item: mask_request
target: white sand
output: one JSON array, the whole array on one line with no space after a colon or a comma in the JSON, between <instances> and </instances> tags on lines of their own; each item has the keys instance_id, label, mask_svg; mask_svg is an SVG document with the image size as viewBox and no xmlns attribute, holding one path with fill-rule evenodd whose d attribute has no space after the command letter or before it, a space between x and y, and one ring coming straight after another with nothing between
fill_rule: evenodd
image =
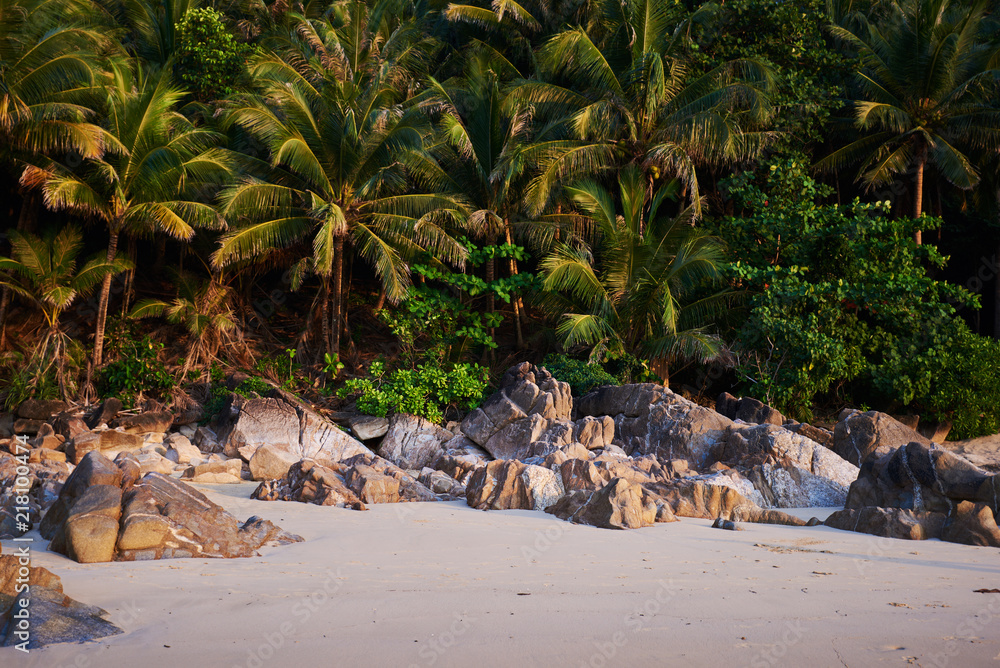
<instances>
[{"instance_id":1,"label":"white sand","mask_svg":"<svg viewBox=\"0 0 1000 668\"><path fill-rule=\"evenodd\" d=\"M224 666L595 666L900 666L1000 666L1000 594L973 593L976 588L1000 589L1000 550L929 541L890 540L830 529L746 524L740 533L711 529L708 521L690 519L634 531L612 531L568 524L543 513L523 511L479 512L460 502L372 506L368 512L248 499L252 484L200 488L242 520L256 513L307 539L301 544L265 549L259 559L204 559L82 565L44 550L46 543L35 534L34 562L61 575L67 595L107 609L125 634L85 645L58 645L24 654L0 649L0 666L127 666L133 668Z\"/></svg>"}]
</instances>

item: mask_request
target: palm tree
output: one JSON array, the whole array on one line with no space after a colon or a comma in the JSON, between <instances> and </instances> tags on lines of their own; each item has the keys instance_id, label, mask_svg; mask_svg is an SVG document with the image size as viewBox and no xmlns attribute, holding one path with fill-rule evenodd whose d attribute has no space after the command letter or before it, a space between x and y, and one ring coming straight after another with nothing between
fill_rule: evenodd
<instances>
[{"instance_id":1,"label":"palm tree","mask_svg":"<svg viewBox=\"0 0 1000 668\"><path fill-rule=\"evenodd\" d=\"M654 182L662 178L678 178L698 214L701 204L696 166L742 160L756 155L772 135L755 130L771 115L766 93L774 86L770 70L750 60L730 62L694 79L681 52L685 37L682 25L676 28L673 4L656 0L603 0L597 20L590 29L578 26L564 30L547 42L538 55L540 79L520 82L518 96L536 105L539 113L565 118L566 138L538 143L532 156L543 166L529 193L533 213L544 211L560 180L616 170L626 164L640 164Z\"/></svg>"},{"instance_id":2,"label":"palm tree","mask_svg":"<svg viewBox=\"0 0 1000 668\"><path fill-rule=\"evenodd\" d=\"M690 206L677 217L665 216L662 208L666 200L676 197L681 187L676 180L650 191L646 178L637 165L627 165L618 178L618 205L614 193L589 180L566 189L574 203L596 228L596 245L559 243L541 265L545 289L563 297L556 310L561 316L557 329L566 349L582 343L593 347L592 357L599 358L606 352L628 353L649 358L665 379L668 364L678 358L709 360L718 358L724 350L719 339L705 330L711 318L723 311L730 295L725 291L712 292L721 283L718 267L723 258L721 243L693 228L694 208Z\"/></svg>"},{"instance_id":3,"label":"palm tree","mask_svg":"<svg viewBox=\"0 0 1000 668\"><path fill-rule=\"evenodd\" d=\"M983 30L989 2L980 0L969 3L952 0L901 0L890 7L889 17L876 22L856 15L857 28L832 27L832 33L859 51L865 69L858 73L857 98L853 101L855 126L867 134L817 163L818 169L833 170L859 161L861 165L856 179L870 189L890 183L901 175L913 173L913 217L920 217L923 208L925 169L932 164L939 176L960 189L971 190L979 181L979 173L969 155L974 150L996 151L1000 146L1000 86L1000 43ZM916 231L918 244L922 233Z\"/></svg>"},{"instance_id":4,"label":"palm tree","mask_svg":"<svg viewBox=\"0 0 1000 668\"><path fill-rule=\"evenodd\" d=\"M171 86L169 78L164 72L149 72L137 63L134 71L120 64L113 68L113 82L107 87L104 138L107 149L102 157L88 159L74 171L56 163L27 169L21 182L41 188L46 205L53 210L63 209L99 220L108 230L107 264L115 262L120 234L147 236L163 233L180 240L191 240L197 228L220 228L223 224L214 207L193 200L193 187L200 183L220 181L230 175L226 153L212 148L219 138L216 133L194 127L189 120L175 110L175 106L185 93ZM104 335L112 274L105 274L100 294L91 368L96 369L102 364Z\"/></svg>"},{"instance_id":5,"label":"palm tree","mask_svg":"<svg viewBox=\"0 0 1000 668\"><path fill-rule=\"evenodd\" d=\"M448 260L461 260L465 250L444 231L443 224L462 215L453 198L439 194L440 171L423 149L425 119L418 111L402 107L403 95L410 87L412 71L407 65L427 59L425 40L407 22L386 33L384 19L373 25L364 2L351 2L341 7L346 25L337 26L326 20L304 20L296 32L304 41L290 43L282 59L275 55L264 56L252 65L251 72L264 94L247 98L232 111L229 119L267 147L270 153L270 170L263 179L248 177L222 194L223 212L235 229L223 237L212 259L217 268L241 261L267 261L279 250L308 243L310 249L296 262L294 276L317 273L323 286L319 300L325 349L330 356L339 355L344 313L345 257L352 247L372 265L391 301L402 299L410 283L407 259L423 247ZM414 192L408 187L413 183L431 193Z\"/></svg>"},{"instance_id":6,"label":"palm tree","mask_svg":"<svg viewBox=\"0 0 1000 668\"><path fill-rule=\"evenodd\" d=\"M90 7L89 3L76 0L0 0L0 157L7 166L33 155L52 151L75 152L86 158L98 156L103 147L100 129L86 122L94 113L82 103L84 95L91 91L99 74L95 67L94 51L108 41L98 31L67 23L74 16L85 16Z\"/></svg>"},{"instance_id":7,"label":"palm tree","mask_svg":"<svg viewBox=\"0 0 1000 668\"><path fill-rule=\"evenodd\" d=\"M78 298L87 294L107 275L127 269L131 266L125 260L106 261L100 258L92 259L78 270L76 261L83 247L83 235L77 227L66 226L57 234L41 238L29 233L11 232L12 258L0 257L0 284L36 306L44 316L46 329L31 356L34 372L34 382L39 384L55 365L59 388L64 398L69 397L69 385L65 376L68 336L62 330L60 321L62 313Z\"/></svg>"},{"instance_id":8,"label":"palm tree","mask_svg":"<svg viewBox=\"0 0 1000 668\"><path fill-rule=\"evenodd\" d=\"M522 156L531 139L532 117L528 105L510 97L503 87L499 71L510 70L505 61L496 62L494 53L482 52L468 59L465 76L445 85L429 77L429 96L425 98L424 108L438 115L438 126L443 146L436 152L444 174L446 188L460 194L471 211L467 224L474 234L493 243L501 234L508 245L513 242L512 230L524 211L522 205L529 165ZM513 300L517 341L519 348L524 344L521 323L523 304L518 295ZM516 261L512 256L507 263L511 276L518 273ZM492 259L487 265L487 280L493 280L495 269ZM493 308L491 295L489 309Z\"/></svg>"}]
</instances>

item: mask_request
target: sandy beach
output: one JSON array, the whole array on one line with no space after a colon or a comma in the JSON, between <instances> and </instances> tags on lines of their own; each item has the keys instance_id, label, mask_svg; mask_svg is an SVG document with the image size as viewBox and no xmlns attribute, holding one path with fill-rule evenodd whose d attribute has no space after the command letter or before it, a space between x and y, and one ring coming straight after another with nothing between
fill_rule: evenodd
<instances>
[{"instance_id":1,"label":"sandy beach","mask_svg":"<svg viewBox=\"0 0 1000 668\"><path fill-rule=\"evenodd\" d=\"M892 540L826 528L744 524L739 532L712 529L708 520L688 519L629 532L574 525L534 511L477 511L460 502L373 505L366 512L296 503L249 500L254 484L198 487L242 520L255 513L305 537L304 543L264 549L260 557L244 559L189 559L81 565L43 548L48 543L34 532L34 563L60 575L67 595L105 609L125 633L93 643L56 645L23 654L12 649L1 650L4 666L143 666L286 666L306 662L337 666L761 666L784 665L839 666L1000 666L1000 594L973 591L1000 588L1000 551L941 542ZM824 516L828 511L812 508L798 514Z\"/></svg>"}]
</instances>

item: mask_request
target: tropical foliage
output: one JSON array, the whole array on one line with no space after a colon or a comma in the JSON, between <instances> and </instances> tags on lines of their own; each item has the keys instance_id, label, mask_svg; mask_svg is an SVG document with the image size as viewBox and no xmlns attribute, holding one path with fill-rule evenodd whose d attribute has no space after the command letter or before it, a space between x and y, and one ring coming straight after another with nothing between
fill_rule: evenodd
<instances>
[{"instance_id":1,"label":"tropical foliage","mask_svg":"<svg viewBox=\"0 0 1000 668\"><path fill-rule=\"evenodd\" d=\"M745 392L800 417L860 404L952 421L960 436L999 429L996 343L979 332L1000 332L1000 281L991 249L1000 243L1000 15L988 0L726 0L465 1L451 4L378 0L199 3L192 0L0 0L0 179L7 204L0 227L0 396L9 406L31 394L87 400L113 392L132 402L185 400L178 392L219 404L221 380L230 370L265 378L339 411L347 401L371 412L411 411L436 420L470 409L512 362L545 360L579 392L606 382L667 381L680 392Z\"/></svg>"}]
</instances>

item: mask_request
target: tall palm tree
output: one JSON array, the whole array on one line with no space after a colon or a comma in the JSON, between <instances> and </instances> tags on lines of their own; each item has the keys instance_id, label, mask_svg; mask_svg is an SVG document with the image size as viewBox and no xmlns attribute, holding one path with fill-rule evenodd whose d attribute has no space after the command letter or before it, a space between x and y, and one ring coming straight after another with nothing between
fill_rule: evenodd
<instances>
[{"instance_id":1,"label":"tall palm tree","mask_svg":"<svg viewBox=\"0 0 1000 668\"><path fill-rule=\"evenodd\" d=\"M263 96L249 96L233 109L229 118L270 150L270 169L263 179L248 177L222 194L223 210L234 229L223 237L212 261L220 268L238 261L267 261L277 250L308 244L309 248L295 265L295 277L316 273L321 279L320 307L324 342L327 353L338 356L344 319L343 288L346 254L353 248L373 266L390 300L403 298L410 281L407 259L422 247L453 261L463 258L464 250L441 227L449 216L461 216L454 199L437 193L440 173L424 151L424 116L401 105L411 82L410 64L424 61L428 54L425 40L408 22L386 31L386 19L372 20L365 2L349 2L337 7L343 12L325 20L303 20L281 58L274 54L262 57L251 66L251 73L263 90ZM412 192L410 184L425 188L428 192Z\"/></svg>"},{"instance_id":2,"label":"tall palm tree","mask_svg":"<svg viewBox=\"0 0 1000 668\"><path fill-rule=\"evenodd\" d=\"M213 148L220 137L215 133L197 128L174 108L184 93L171 85L169 77L165 72L148 71L136 62L134 71L125 65L113 66L113 80L107 89L104 129L106 151L102 157L85 160L75 171L57 163L27 169L21 182L41 187L46 206L55 210L63 209L99 220L108 230L107 263L116 261L119 235L150 236L162 233L179 240L192 240L196 228L222 228L223 222L213 206L195 201L193 188L200 183L220 182L229 176L229 164L225 152ZM102 365L104 335L112 275L107 273L104 278L100 294L91 369Z\"/></svg>"},{"instance_id":3,"label":"tall palm tree","mask_svg":"<svg viewBox=\"0 0 1000 668\"><path fill-rule=\"evenodd\" d=\"M74 16L87 16L91 4L80 0L0 0L0 157L7 166L34 155L51 151L76 152L86 158L98 156L103 147L100 129L86 121L94 115L83 98L91 91L99 74L93 52L108 41L96 30L70 23Z\"/></svg>"},{"instance_id":4,"label":"tall palm tree","mask_svg":"<svg viewBox=\"0 0 1000 668\"><path fill-rule=\"evenodd\" d=\"M618 177L618 195L589 180L566 189L574 203L593 222L596 238L594 245L560 243L541 265L545 289L562 296L557 311L562 316L556 329L566 348L581 344L592 346L595 358L606 352L628 353L647 357L666 379L668 364L675 359L715 360L724 350L720 340L706 329L712 318L722 312L730 295L718 289L721 281L718 266L723 258L721 243L692 227L694 211L690 206L677 217L664 215L663 204L680 192L676 180L650 191L646 178L636 165L628 165Z\"/></svg>"},{"instance_id":5,"label":"tall palm tree","mask_svg":"<svg viewBox=\"0 0 1000 668\"><path fill-rule=\"evenodd\" d=\"M443 170L445 187L460 194L471 212L467 224L474 235L493 243L500 237L509 245L513 242L512 231L523 215L523 197L531 166L521 157L532 138L532 115L528 105L510 97L502 83L501 72L511 70L505 61L497 62L493 52L479 52L468 60L463 77L443 84L430 76L428 96L424 98L423 107L437 114L442 146L436 153ZM513 299L517 342L520 347L524 343L521 322L523 303L519 295ZM517 274L516 261L512 256L507 262L511 275ZM494 262L487 263L487 281L494 278Z\"/></svg>"},{"instance_id":6,"label":"tall palm tree","mask_svg":"<svg viewBox=\"0 0 1000 668\"><path fill-rule=\"evenodd\" d=\"M981 178L969 151L1000 149L1000 41L983 31L990 1L898 0L886 18L874 22L856 15L857 28L832 27L833 34L858 50L865 68L857 74L857 98L853 101L855 126L866 134L817 163L819 169L833 170L860 161L857 179L871 189L889 183L904 175L913 174L913 217L919 217L923 209L925 170L931 164L939 176L960 189L971 190ZM919 244L922 236L917 230L916 239Z\"/></svg>"},{"instance_id":7,"label":"tall palm tree","mask_svg":"<svg viewBox=\"0 0 1000 668\"><path fill-rule=\"evenodd\" d=\"M92 259L83 266L77 267L79 255L83 248L83 235L77 227L66 226L57 234L41 238L29 233L11 232L12 258L0 257L0 284L37 307L44 316L46 329L31 356L36 384L41 382L54 365L60 390L64 398L68 398L69 388L65 374L68 337L61 329L61 315L76 299L89 293L105 276L129 268L129 263L120 259L109 261L99 258Z\"/></svg>"},{"instance_id":8,"label":"tall palm tree","mask_svg":"<svg viewBox=\"0 0 1000 668\"><path fill-rule=\"evenodd\" d=\"M756 155L772 135L758 129L771 113L766 93L774 86L770 70L749 59L727 63L706 74L694 78L682 53L686 35L676 21L673 4L656 0L603 0L599 6L599 19L587 28L580 26L569 28L551 38L539 52L539 80L522 81L517 95L536 105L539 113L565 117L567 138L540 143L535 148L535 156L543 167L529 194L534 213L544 210L560 181L584 175L613 171L628 163L640 164L653 180L678 177L696 211L700 213L701 200L696 170L698 165L740 160Z\"/></svg>"}]
</instances>

